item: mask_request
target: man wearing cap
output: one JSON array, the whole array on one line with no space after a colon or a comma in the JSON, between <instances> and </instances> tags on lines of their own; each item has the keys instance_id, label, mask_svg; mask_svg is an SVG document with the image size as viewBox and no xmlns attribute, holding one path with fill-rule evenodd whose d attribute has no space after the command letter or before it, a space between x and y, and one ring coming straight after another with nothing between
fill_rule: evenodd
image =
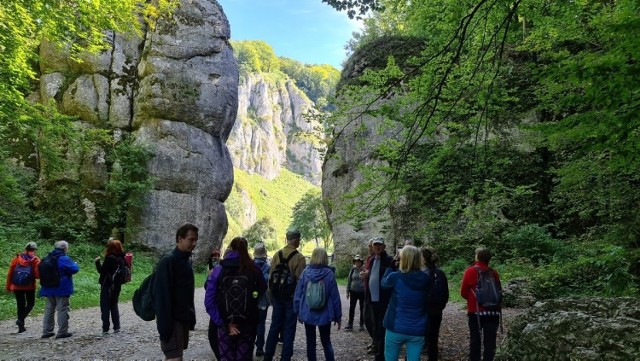
<instances>
[{"instance_id":1,"label":"man wearing cap","mask_svg":"<svg viewBox=\"0 0 640 361\"><path fill-rule=\"evenodd\" d=\"M258 301L259 314L258 315L258 324L255 344L256 348L256 356L264 356L265 330L267 311L270 304L267 293L265 292ZM267 251L263 243L257 243L254 247L253 255L255 264L262 272L264 279L268 284L270 267L267 258Z\"/></svg>"},{"instance_id":2,"label":"man wearing cap","mask_svg":"<svg viewBox=\"0 0 640 361\"><path fill-rule=\"evenodd\" d=\"M34 307L35 301L36 279L39 278L38 267L40 260L35 254L38 245L34 242L28 242L25 248L25 252L16 255L9 267L6 282L6 291L14 293L17 305L17 319L16 324L18 327L18 334L26 331L24 324L25 319Z\"/></svg>"},{"instance_id":3,"label":"man wearing cap","mask_svg":"<svg viewBox=\"0 0 640 361\"><path fill-rule=\"evenodd\" d=\"M363 261L359 254L353 257L353 266L349 273L347 283L347 299L350 299L349 318L348 324L345 328L345 330L352 330L356 305L359 302L359 313L360 331L364 331L364 325L363 308L365 289L364 283L359 273L364 270Z\"/></svg>"},{"instance_id":4,"label":"man wearing cap","mask_svg":"<svg viewBox=\"0 0 640 361\"><path fill-rule=\"evenodd\" d=\"M48 338L54 336L54 314L57 314L58 331L55 338L64 338L71 337L72 333L68 332L69 311L70 307L69 300L74 291L72 275L79 271L79 265L68 256L69 246L68 242L64 241L59 241L54 244L54 250L45 257L47 258L52 257L57 259L57 264L59 272L59 284L56 286L41 286L40 291L40 296L47 298L43 320L43 331L42 338ZM43 263L48 264L46 258Z\"/></svg>"},{"instance_id":5,"label":"man wearing cap","mask_svg":"<svg viewBox=\"0 0 640 361\"><path fill-rule=\"evenodd\" d=\"M293 355L293 346L296 329L296 317L293 306L293 293L289 296L283 298L279 297L275 297L270 289L271 296L272 312L272 320L265 347L264 361L271 361L274 356L279 333L281 328L283 328L283 344L280 361L290 361ZM296 283L306 266L306 258L296 250L300 245L301 233L295 229L286 233L286 239L287 245L275 254L271 263L270 276L278 264L283 260L288 260L287 265Z\"/></svg>"},{"instance_id":6,"label":"man wearing cap","mask_svg":"<svg viewBox=\"0 0 640 361\"><path fill-rule=\"evenodd\" d=\"M369 352L371 354L375 354L375 361L384 361L384 355L385 330L383 325L383 321L390 299L390 295L389 291L381 289L381 285L382 277L388 268L392 268L393 260L385 251L385 244L383 238L374 238L371 242L373 249L373 254L368 260L367 264L363 273L365 282L365 298L366 306L369 310L369 316L372 320L373 330L373 344Z\"/></svg>"}]
</instances>

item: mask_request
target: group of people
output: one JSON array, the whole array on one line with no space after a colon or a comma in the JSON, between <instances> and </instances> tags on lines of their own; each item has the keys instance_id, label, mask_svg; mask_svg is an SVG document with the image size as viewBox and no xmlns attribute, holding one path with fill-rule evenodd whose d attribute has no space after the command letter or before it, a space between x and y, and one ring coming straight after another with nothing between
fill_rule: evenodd
<instances>
[{"instance_id":1,"label":"group of people","mask_svg":"<svg viewBox=\"0 0 640 361\"><path fill-rule=\"evenodd\" d=\"M273 360L278 342L283 342L280 360L287 361L293 357L297 321L304 324L306 339L306 355L308 360L316 360L316 335L318 331L326 360L335 360L331 339L331 324L341 330L342 308L334 268L329 265L329 257L323 248L314 249L309 261L297 250L302 236L297 230L286 233L286 246L275 253L269 264L265 246L259 242L253 249L253 259L249 253L249 243L244 237L237 237L232 240L220 259L220 251L214 251L210 260L210 272L205 284L205 308L209 317L209 343L218 360L252 360L254 355L263 356L265 361ZM384 239L376 238L369 240L369 255L365 260L356 254L347 281L347 297L350 301L346 330L354 330L355 308L359 304L359 330L367 330L372 340L367 351L377 360L398 360L402 348L406 346L406 361L416 361L426 346L429 360L438 360L438 342L442 313L448 301L449 291L446 276L437 266L438 259L434 249L427 247L420 249L407 242L394 258L387 254ZM181 360L196 322L194 299L195 285L191 256L198 240L198 228L192 224L185 224L176 231L176 247L171 253L162 257L155 268L153 282L153 305L161 348L167 360ZM47 297L42 337L66 338L72 335L68 330L69 298L73 292L72 275L79 271L78 265L67 255L69 246L64 240L55 243L54 250L42 261L34 254L38 246L32 241L12 261L7 278L7 291L14 292L17 304L19 333L25 331L24 321L34 305L37 278L41 278L40 296ZM487 273L500 290L498 273L488 266L492 254L486 248L478 248L475 255L475 262L464 272L460 294L467 300L468 323L470 334L470 360L492 360L495 354L497 330L500 322L500 304L489 306L479 291ZM101 286L100 301L103 333L108 333L111 319L114 333L120 332L118 301L122 282L115 275L125 264L122 242L111 239L106 247L104 264L98 256L95 261ZM56 264L57 283L48 280L45 286L40 262ZM267 309L272 307L270 328L266 330ZM54 334L54 313L57 313L58 332ZM26 281L19 277L31 266ZM52 278L49 271L46 278Z\"/></svg>"},{"instance_id":2,"label":"group of people","mask_svg":"<svg viewBox=\"0 0 640 361\"><path fill-rule=\"evenodd\" d=\"M59 241L54 244L54 248L42 261L36 254L37 246L36 242L28 242L23 253L19 253L13 259L9 267L6 282L6 290L15 294L17 308L17 318L18 334L26 331L25 320L35 305L36 281L40 279L40 286L39 296L46 298L43 322L42 338L67 338L73 335L69 330L70 297L74 292L73 275L79 271L79 266L68 254L70 245L65 241ZM101 264L101 256L95 259L96 268L99 274L98 281L101 285L100 304L103 333L108 333L111 319L113 325L113 331L117 334L120 330L120 323L118 301L122 284L125 280L117 277L118 270L125 268L124 250L121 241L112 239L107 244L105 252L105 262ZM58 325L58 331L54 333L56 321Z\"/></svg>"}]
</instances>

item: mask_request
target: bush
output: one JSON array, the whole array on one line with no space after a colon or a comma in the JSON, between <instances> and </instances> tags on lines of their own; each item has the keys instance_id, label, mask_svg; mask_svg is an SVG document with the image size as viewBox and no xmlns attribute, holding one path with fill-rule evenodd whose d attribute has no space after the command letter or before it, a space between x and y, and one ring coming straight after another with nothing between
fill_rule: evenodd
<instances>
[{"instance_id":1,"label":"bush","mask_svg":"<svg viewBox=\"0 0 640 361\"><path fill-rule=\"evenodd\" d=\"M533 224L527 224L510 233L507 233L504 238L505 246L511 248L511 258L528 258L536 265L549 262L553 259L554 255L562 249L562 243L551 236L546 228Z\"/></svg>"}]
</instances>

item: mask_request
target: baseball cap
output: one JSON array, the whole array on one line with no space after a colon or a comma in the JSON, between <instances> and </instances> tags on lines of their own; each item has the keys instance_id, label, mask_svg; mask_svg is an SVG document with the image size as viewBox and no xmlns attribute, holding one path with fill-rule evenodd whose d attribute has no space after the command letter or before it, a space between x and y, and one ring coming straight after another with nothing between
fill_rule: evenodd
<instances>
[{"instance_id":1,"label":"baseball cap","mask_svg":"<svg viewBox=\"0 0 640 361\"><path fill-rule=\"evenodd\" d=\"M33 242L28 242L25 248L25 250L37 250L37 247L38 249L37 243L32 241Z\"/></svg>"},{"instance_id":2,"label":"baseball cap","mask_svg":"<svg viewBox=\"0 0 640 361\"><path fill-rule=\"evenodd\" d=\"M258 243L254 246L253 257L256 258L260 258L267 257L267 252L264 244L262 243Z\"/></svg>"},{"instance_id":3,"label":"baseball cap","mask_svg":"<svg viewBox=\"0 0 640 361\"><path fill-rule=\"evenodd\" d=\"M384 240L382 237L377 237L379 238L374 238L372 241L372 245L379 244L385 245Z\"/></svg>"}]
</instances>

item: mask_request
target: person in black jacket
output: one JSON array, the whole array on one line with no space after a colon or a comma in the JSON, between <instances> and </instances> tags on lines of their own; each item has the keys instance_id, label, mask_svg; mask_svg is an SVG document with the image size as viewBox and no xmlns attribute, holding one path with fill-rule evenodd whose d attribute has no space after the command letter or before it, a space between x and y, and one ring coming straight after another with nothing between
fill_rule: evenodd
<instances>
[{"instance_id":1,"label":"person in black jacket","mask_svg":"<svg viewBox=\"0 0 640 361\"><path fill-rule=\"evenodd\" d=\"M104 263L101 265L99 256L95 260L96 269L100 275L99 282L101 286L100 299L100 304L103 334L107 334L110 326L109 320L110 316L113 323L114 334L120 332L120 321L118 305L118 301L121 290L121 280L116 275L120 268L125 267L124 252L122 244L119 240L110 240L107 244Z\"/></svg>"},{"instance_id":2,"label":"person in black jacket","mask_svg":"<svg viewBox=\"0 0 640 361\"><path fill-rule=\"evenodd\" d=\"M156 316L156 321L161 343L161 348L167 360L182 360L183 350L187 349L189 340L189 331L194 329L196 322L194 302L194 274L191 259L192 252L198 241L198 229L195 225L187 223L178 229L176 235L176 247L170 254L163 257L156 266L154 285L154 309Z\"/></svg>"},{"instance_id":3,"label":"person in black jacket","mask_svg":"<svg viewBox=\"0 0 640 361\"><path fill-rule=\"evenodd\" d=\"M439 354L438 341L440 328L442 320L443 311L449 299L449 294L448 281L446 275L441 269L437 267L438 257L435 250L431 247L423 247L421 251L425 266L425 272L429 275L432 288L427 305L427 309L429 317L429 321L425 336L425 347L427 347L428 361L437 361Z\"/></svg>"}]
</instances>

